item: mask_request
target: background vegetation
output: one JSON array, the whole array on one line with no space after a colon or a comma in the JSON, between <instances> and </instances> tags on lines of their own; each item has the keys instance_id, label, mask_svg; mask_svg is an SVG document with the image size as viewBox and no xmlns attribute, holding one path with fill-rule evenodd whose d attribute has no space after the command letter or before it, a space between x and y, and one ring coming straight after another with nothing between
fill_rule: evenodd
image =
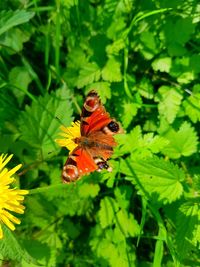
<instances>
[{"instance_id":1,"label":"background vegetation","mask_svg":"<svg viewBox=\"0 0 200 267\"><path fill-rule=\"evenodd\" d=\"M14 159L9 167L22 163L24 168L18 174L18 187L31 190L26 199L26 212L21 218L22 222L13 234L5 228L5 237L0 243L0 261L2 266L48 266L72 266L76 267L95 266L129 267L136 266L200 266L197 252L200 239L199 216L200 169L199 165L200 89L200 5L198 0L176 0L172 1L158 0L59 0L55 1L23 0L1 1L0 26L0 152L14 154ZM94 173L84 177L75 184L63 185L60 178L62 167L68 155L67 150L59 148L54 141L58 137L59 125L69 126L74 119L78 119L85 95L91 88L95 88L99 93L107 109L113 117L120 121L126 133L116 137L119 144L110 163L114 169L112 173Z\"/></svg>"}]
</instances>

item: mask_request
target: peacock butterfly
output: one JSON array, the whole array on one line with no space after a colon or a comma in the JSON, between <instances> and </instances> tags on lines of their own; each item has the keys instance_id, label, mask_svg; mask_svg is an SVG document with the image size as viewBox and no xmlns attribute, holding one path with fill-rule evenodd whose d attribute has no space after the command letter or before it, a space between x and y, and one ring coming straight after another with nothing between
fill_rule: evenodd
<instances>
[{"instance_id":1,"label":"peacock butterfly","mask_svg":"<svg viewBox=\"0 0 200 267\"><path fill-rule=\"evenodd\" d=\"M67 183L76 181L78 179L83 175L95 171L95 170L100 171L103 169L112 170L108 165L107 161L113 153L113 149L117 144L114 139L112 135L122 132L122 127L121 129L120 124L110 117L109 113L107 113L96 91L92 90L88 94L85 101L83 106L81 115L80 132L80 137L74 138L73 141L77 146L68 157L68 158L63 168L62 174L63 182Z\"/></svg>"}]
</instances>

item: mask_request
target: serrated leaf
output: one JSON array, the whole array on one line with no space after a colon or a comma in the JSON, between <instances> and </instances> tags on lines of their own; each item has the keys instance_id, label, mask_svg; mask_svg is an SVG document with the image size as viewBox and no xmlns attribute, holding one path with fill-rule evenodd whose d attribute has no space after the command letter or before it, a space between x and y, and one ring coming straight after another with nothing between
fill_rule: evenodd
<instances>
[{"instance_id":1,"label":"serrated leaf","mask_svg":"<svg viewBox=\"0 0 200 267\"><path fill-rule=\"evenodd\" d=\"M182 98L182 96L180 92L178 90L168 86L161 86L158 91L157 98L156 100L159 100L158 108L159 110L160 115L161 115L166 118L169 123L172 123L176 117L177 114L179 110Z\"/></svg>"},{"instance_id":2,"label":"serrated leaf","mask_svg":"<svg viewBox=\"0 0 200 267\"><path fill-rule=\"evenodd\" d=\"M111 97L111 92L110 83L106 82L96 82L91 84L86 87L86 91L88 92L93 89L94 89L99 93L102 103L105 103L107 99L110 99Z\"/></svg>"},{"instance_id":3,"label":"serrated leaf","mask_svg":"<svg viewBox=\"0 0 200 267\"><path fill-rule=\"evenodd\" d=\"M126 211L121 209L116 213L115 222L117 228L118 226L121 232L122 232L124 236L129 237L129 236L134 237L138 235L140 231L139 225L138 225L137 221L136 221L131 213L127 213Z\"/></svg>"},{"instance_id":4,"label":"serrated leaf","mask_svg":"<svg viewBox=\"0 0 200 267\"><path fill-rule=\"evenodd\" d=\"M29 254L26 250L25 247L22 246L15 237L13 233L5 226L2 223L1 227L2 226L4 234L4 238L1 240L0 241L0 252L3 257L8 259L15 260L20 262L22 259L30 264L33 263L33 264L37 264L37 261L32 257Z\"/></svg>"},{"instance_id":5,"label":"serrated leaf","mask_svg":"<svg viewBox=\"0 0 200 267\"><path fill-rule=\"evenodd\" d=\"M162 135L169 141L169 144L161 151L166 155L167 155L171 158L178 158L182 156L189 156L196 152L197 150L198 139L195 130L188 122L184 122L178 131L176 131L172 128L169 128L167 132Z\"/></svg>"},{"instance_id":6,"label":"serrated leaf","mask_svg":"<svg viewBox=\"0 0 200 267\"><path fill-rule=\"evenodd\" d=\"M94 62L91 63L89 62L85 64L80 71L79 74L77 81L77 87L80 88L81 88L87 85L97 81L100 79L101 72L99 66Z\"/></svg>"},{"instance_id":7,"label":"serrated leaf","mask_svg":"<svg viewBox=\"0 0 200 267\"><path fill-rule=\"evenodd\" d=\"M63 88L57 90L57 91L50 94L47 93L44 97L39 97L37 101L33 102L31 106L26 106L26 111L22 112L19 120L20 130L22 135L21 140L25 141L33 147L38 150L42 150L43 156L48 154L48 153L57 149L57 147L54 140L58 137L58 135L60 124L56 117L65 125L69 125L71 121L72 111L71 106L69 92L67 88L63 86Z\"/></svg>"},{"instance_id":8,"label":"serrated leaf","mask_svg":"<svg viewBox=\"0 0 200 267\"><path fill-rule=\"evenodd\" d=\"M194 80L195 79L195 75L193 71L187 71L189 72L185 72L180 75L177 79L177 81L181 84L187 84Z\"/></svg>"},{"instance_id":9,"label":"serrated leaf","mask_svg":"<svg viewBox=\"0 0 200 267\"><path fill-rule=\"evenodd\" d=\"M183 106L185 110L185 112L189 118L190 118L193 123L197 123L195 122L200 121L200 93L195 93L195 92L185 100L183 102Z\"/></svg>"},{"instance_id":10,"label":"serrated leaf","mask_svg":"<svg viewBox=\"0 0 200 267\"><path fill-rule=\"evenodd\" d=\"M102 199L100 205L99 217L101 226L102 228L106 228L108 226L113 224L114 216L115 212L118 210L118 206L116 202L113 198L109 197L106 197Z\"/></svg>"},{"instance_id":11,"label":"serrated leaf","mask_svg":"<svg viewBox=\"0 0 200 267\"><path fill-rule=\"evenodd\" d=\"M172 61L173 60L169 57L165 57L156 59L152 62L152 66L155 71L165 72L169 73L171 67Z\"/></svg>"},{"instance_id":12,"label":"serrated leaf","mask_svg":"<svg viewBox=\"0 0 200 267\"><path fill-rule=\"evenodd\" d=\"M138 104L137 103L125 102L127 103L123 103L123 113L122 120L124 129L126 129L130 124L136 115L137 113L138 108Z\"/></svg>"},{"instance_id":13,"label":"serrated leaf","mask_svg":"<svg viewBox=\"0 0 200 267\"><path fill-rule=\"evenodd\" d=\"M11 10L7 11L4 10L0 12L0 18L1 16L0 25L0 35L5 32L9 30L11 28L18 25L28 22L35 14L36 13L24 10L20 10L12 11Z\"/></svg>"},{"instance_id":14,"label":"serrated leaf","mask_svg":"<svg viewBox=\"0 0 200 267\"><path fill-rule=\"evenodd\" d=\"M183 56L185 57L177 58L174 60L173 60L171 69L170 70L170 75L177 78L178 77L182 75L183 73L192 71L190 65L190 58L187 56Z\"/></svg>"},{"instance_id":15,"label":"serrated leaf","mask_svg":"<svg viewBox=\"0 0 200 267\"><path fill-rule=\"evenodd\" d=\"M123 186L116 187L114 191L115 196L119 206L120 207L124 209L129 209L130 203L130 199L133 192L133 190L132 186L125 185L121 185Z\"/></svg>"},{"instance_id":16,"label":"serrated leaf","mask_svg":"<svg viewBox=\"0 0 200 267\"><path fill-rule=\"evenodd\" d=\"M153 136L155 137L151 138L151 142L149 142L148 148L154 153L158 153L165 147L169 144L169 140L167 140L167 139L160 136Z\"/></svg>"},{"instance_id":17,"label":"serrated leaf","mask_svg":"<svg viewBox=\"0 0 200 267\"><path fill-rule=\"evenodd\" d=\"M118 55L120 50L122 50L125 46L126 45L124 39L119 39L115 41L111 44L109 44L106 48L106 50L107 54Z\"/></svg>"},{"instance_id":18,"label":"serrated leaf","mask_svg":"<svg viewBox=\"0 0 200 267\"><path fill-rule=\"evenodd\" d=\"M79 186L79 195L84 198L88 198L89 197L93 198L97 196L100 189L99 185L97 184L87 184L85 183Z\"/></svg>"},{"instance_id":19,"label":"serrated leaf","mask_svg":"<svg viewBox=\"0 0 200 267\"><path fill-rule=\"evenodd\" d=\"M140 95L141 95L146 98L148 99L152 99L154 95L154 89L150 80L145 77L143 78L142 78L139 84L139 85L136 86L138 91L139 91Z\"/></svg>"},{"instance_id":20,"label":"serrated leaf","mask_svg":"<svg viewBox=\"0 0 200 267\"><path fill-rule=\"evenodd\" d=\"M129 134L116 136L117 142L118 140L118 145L115 150L117 156L122 155L127 153L131 153L134 159L135 158L142 158L146 156L151 155L153 151L153 153L158 153L163 150L162 149L168 145L169 141L164 137L159 136L155 136L154 133L148 133L143 136L142 135L141 127L140 126L136 126Z\"/></svg>"},{"instance_id":21,"label":"serrated leaf","mask_svg":"<svg viewBox=\"0 0 200 267\"><path fill-rule=\"evenodd\" d=\"M120 82L122 79L121 69L120 68L121 64L113 57L112 57L110 58L109 58L106 64L102 70L102 77L105 81L114 82Z\"/></svg>"},{"instance_id":22,"label":"serrated leaf","mask_svg":"<svg viewBox=\"0 0 200 267\"><path fill-rule=\"evenodd\" d=\"M131 162L127 166L134 177L129 179L135 184L136 184L142 194L144 194L148 197L157 197L158 201L162 201L164 204L172 202L178 199L182 195L183 191L183 187L181 183L185 178L184 172L176 165L170 162L158 157L151 158L145 159L135 162Z\"/></svg>"},{"instance_id":23,"label":"serrated leaf","mask_svg":"<svg viewBox=\"0 0 200 267\"><path fill-rule=\"evenodd\" d=\"M124 20L124 17L118 17L117 19L113 19L112 22L107 31L107 36L109 39L113 39L114 40L118 39L118 37L120 37L122 33L126 26L126 24Z\"/></svg>"},{"instance_id":24,"label":"serrated leaf","mask_svg":"<svg viewBox=\"0 0 200 267\"><path fill-rule=\"evenodd\" d=\"M137 149L139 141L140 140L142 139L142 134L141 127L139 126L135 126L137 127L133 128L129 134L123 134L116 136L116 138L118 141L118 145L116 148L117 154L120 155L120 154L122 155L128 153L130 153Z\"/></svg>"},{"instance_id":25,"label":"serrated leaf","mask_svg":"<svg viewBox=\"0 0 200 267\"><path fill-rule=\"evenodd\" d=\"M193 249L194 244L195 246L198 244L196 243L200 241L199 239L200 235L199 235L198 231L200 231L199 224L200 213L199 206L197 202L189 203L189 202L181 205L177 214L177 223L176 221L177 229L176 240L177 246L177 250L181 259L189 257L188 256L188 254L191 249Z\"/></svg>"}]
</instances>

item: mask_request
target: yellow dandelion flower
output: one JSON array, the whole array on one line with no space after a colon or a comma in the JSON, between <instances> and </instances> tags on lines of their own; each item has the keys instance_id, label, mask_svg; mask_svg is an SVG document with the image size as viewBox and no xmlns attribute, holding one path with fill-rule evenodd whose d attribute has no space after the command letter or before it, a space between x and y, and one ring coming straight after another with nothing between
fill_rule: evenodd
<instances>
[{"instance_id":1,"label":"yellow dandelion flower","mask_svg":"<svg viewBox=\"0 0 200 267\"><path fill-rule=\"evenodd\" d=\"M9 162L13 155L11 155L7 157L8 156L3 154L1 155L0 156L0 239L4 238L3 237L3 233L1 225L4 224L10 229L15 231L15 227L14 224L20 224L20 220L10 213L10 212L14 212L19 214L23 214L24 212L25 207L20 203L22 203L24 199L24 195L28 194L28 190L21 190L13 188L10 188L10 184L16 180L11 176L18 171L21 166L21 164L20 164L13 168L14 169L9 170L4 166Z\"/></svg>"},{"instance_id":2,"label":"yellow dandelion flower","mask_svg":"<svg viewBox=\"0 0 200 267\"><path fill-rule=\"evenodd\" d=\"M74 141L75 138L79 138L81 136L80 129L80 121L75 121L77 122L72 122L70 127L61 126L60 129L62 131L59 135L65 138L61 139L57 139L55 140L60 146L65 147L70 151L70 153L74 150L77 145Z\"/></svg>"}]
</instances>

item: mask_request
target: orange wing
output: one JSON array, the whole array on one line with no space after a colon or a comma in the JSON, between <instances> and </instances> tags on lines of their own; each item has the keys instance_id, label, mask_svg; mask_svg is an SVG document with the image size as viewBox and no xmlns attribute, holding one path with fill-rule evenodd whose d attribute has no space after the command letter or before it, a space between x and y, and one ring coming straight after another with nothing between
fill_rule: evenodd
<instances>
[{"instance_id":1,"label":"orange wing","mask_svg":"<svg viewBox=\"0 0 200 267\"><path fill-rule=\"evenodd\" d=\"M74 149L74 150L69 156L63 168L62 176L63 180L63 182L68 183L74 181L78 179L83 175L94 171L98 169L98 167L89 152L82 148L78 147Z\"/></svg>"},{"instance_id":2,"label":"orange wing","mask_svg":"<svg viewBox=\"0 0 200 267\"><path fill-rule=\"evenodd\" d=\"M101 103L100 99L96 91L92 90L88 94L84 103L81 116L81 135L87 136L89 134L96 131L103 131L107 134L114 134L118 133L120 129L119 125L115 120L111 119L109 113L107 113L104 107Z\"/></svg>"}]
</instances>

